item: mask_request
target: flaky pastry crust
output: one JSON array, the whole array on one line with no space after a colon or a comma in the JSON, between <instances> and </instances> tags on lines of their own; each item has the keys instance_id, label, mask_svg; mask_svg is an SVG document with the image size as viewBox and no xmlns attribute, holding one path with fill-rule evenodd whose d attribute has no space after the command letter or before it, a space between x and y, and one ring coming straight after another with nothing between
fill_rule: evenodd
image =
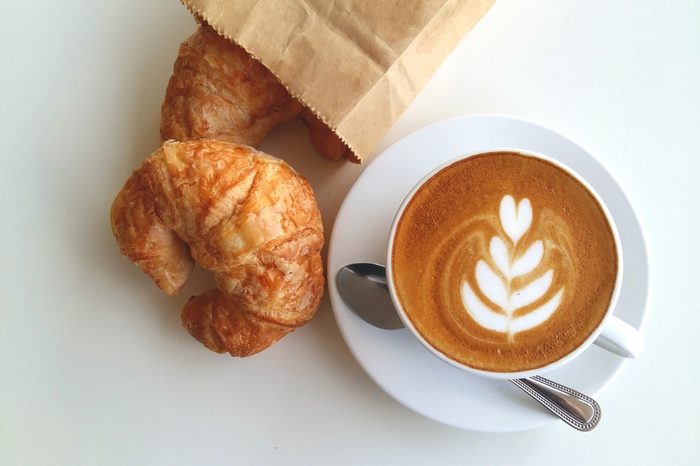
<instances>
[{"instance_id":1,"label":"flaky pastry crust","mask_svg":"<svg viewBox=\"0 0 700 466\"><path fill-rule=\"evenodd\" d=\"M270 130L277 125L301 116L309 129L312 142L319 153L334 160L345 158L354 161L358 160L337 135L297 100L293 98L275 76L263 65L248 54L243 48L220 36L208 25L202 24L194 34L183 42L180 48L162 105L160 131L162 140L172 139L181 141L208 138L223 140L257 147Z\"/></svg>"},{"instance_id":2,"label":"flaky pastry crust","mask_svg":"<svg viewBox=\"0 0 700 466\"><path fill-rule=\"evenodd\" d=\"M182 317L184 327L209 349L237 356L246 356L259 352L309 320L315 312L322 296L324 281L320 251L323 245L323 231L320 214L310 184L286 163L247 146L215 140L200 140L187 142L167 141L133 173L115 199L111 212L112 229L122 252L152 278L159 288L174 296L186 282L195 262L214 273L218 288L191 298L184 307Z\"/></svg>"}]
</instances>

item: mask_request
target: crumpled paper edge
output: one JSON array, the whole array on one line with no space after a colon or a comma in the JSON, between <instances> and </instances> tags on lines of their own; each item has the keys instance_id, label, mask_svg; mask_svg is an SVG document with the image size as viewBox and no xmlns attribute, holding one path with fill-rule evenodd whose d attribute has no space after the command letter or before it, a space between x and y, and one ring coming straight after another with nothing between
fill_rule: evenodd
<instances>
[{"instance_id":1,"label":"crumpled paper edge","mask_svg":"<svg viewBox=\"0 0 700 466\"><path fill-rule=\"evenodd\" d=\"M279 81L289 94L300 102L307 108L329 128L352 152L352 157L348 160L354 163L364 164L364 162L362 158L355 149L342 135L337 132L337 129L330 125L325 117L318 112L316 108L307 104L303 99L289 88L280 78L275 72L266 67L275 77ZM190 12L198 23L205 22L215 30L217 34L242 48L254 59L264 65L260 59L246 47L234 40L204 14L193 6L188 4L185 0L180 1Z\"/></svg>"}]
</instances>

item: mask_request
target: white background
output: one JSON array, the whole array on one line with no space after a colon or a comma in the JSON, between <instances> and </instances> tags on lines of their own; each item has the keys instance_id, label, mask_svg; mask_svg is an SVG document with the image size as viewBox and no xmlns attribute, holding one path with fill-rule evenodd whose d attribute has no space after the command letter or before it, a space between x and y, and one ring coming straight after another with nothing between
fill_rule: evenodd
<instances>
[{"instance_id":1,"label":"white background","mask_svg":"<svg viewBox=\"0 0 700 466\"><path fill-rule=\"evenodd\" d=\"M470 113L503 113L526 117L550 126L584 145L606 165L627 192L645 228L651 257L652 287L644 356L626 366L617 380L598 397L605 415L597 430L583 435L560 424L527 433L496 435L465 432L428 421L390 399L363 372L345 347L326 299L311 323L260 355L242 360L211 354L179 327L179 311L187 297L211 286L211 278L199 271L178 298L167 298L119 254L109 228L108 212L112 199L133 168L157 146L160 105L179 43L194 30L192 18L177 1L4 2L0 16L0 423L0 465L287 464L696 464L700 461L699 358L700 312L699 285L700 239L700 1L534 1L500 0L458 47L379 146L378 151L409 132L440 119ZM330 163L314 154L302 123L292 123L274 131L262 148L289 161L311 180L317 193L328 233L341 200L363 167Z\"/></svg>"}]
</instances>

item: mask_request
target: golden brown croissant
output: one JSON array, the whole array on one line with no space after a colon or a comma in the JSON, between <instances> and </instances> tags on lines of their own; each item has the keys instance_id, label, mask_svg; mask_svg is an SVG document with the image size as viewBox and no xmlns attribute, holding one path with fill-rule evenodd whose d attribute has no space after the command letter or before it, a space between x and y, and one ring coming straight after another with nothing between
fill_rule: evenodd
<instances>
[{"instance_id":1,"label":"golden brown croissant","mask_svg":"<svg viewBox=\"0 0 700 466\"><path fill-rule=\"evenodd\" d=\"M323 232L320 215L312 190L307 181L284 162L247 146L205 139L187 142L167 141L133 173L114 201L111 212L112 229L122 252L152 278L161 289L171 295L176 294L187 280L194 262L213 272L218 288L189 299L183 310L182 319L184 327L208 348L236 356L246 356L259 352L309 320L315 312L322 296L324 283L320 251L323 245Z\"/></svg>"},{"instance_id":2,"label":"golden brown croissant","mask_svg":"<svg viewBox=\"0 0 700 466\"><path fill-rule=\"evenodd\" d=\"M301 117L309 129L309 132L312 143L319 153L333 160L339 160L344 158L354 162L359 162L359 160L354 154L331 129L312 112L308 108L304 108L301 113Z\"/></svg>"},{"instance_id":3,"label":"golden brown croissant","mask_svg":"<svg viewBox=\"0 0 700 466\"><path fill-rule=\"evenodd\" d=\"M181 45L162 107L160 132L163 140L174 139L180 141L204 138L211 138L255 146L259 145L270 130L278 124L296 118L303 106L290 95L270 71L247 54L245 50L220 36L209 26L203 25Z\"/></svg>"},{"instance_id":4,"label":"golden brown croissant","mask_svg":"<svg viewBox=\"0 0 700 466\"><path fill-rule=\"evenodd\" d=\"M217 34L210 26L204 24L181 45L167 89L162 107L160 132L162 139L188 140L210 138L257 146L261 143L267 133L276 125L298 117L304 106L293 98L271 72L239 46ZM307 108L301 115L308 127L313 144L322 155L337 160L344 156L354 161L359 161L337 135L331 130Z\"/></svg>"}]
</instances>

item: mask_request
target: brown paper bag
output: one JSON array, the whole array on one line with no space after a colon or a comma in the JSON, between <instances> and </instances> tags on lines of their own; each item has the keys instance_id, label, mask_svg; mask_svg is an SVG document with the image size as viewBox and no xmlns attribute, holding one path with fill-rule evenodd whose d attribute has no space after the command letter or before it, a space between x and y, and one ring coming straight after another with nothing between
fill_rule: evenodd
<instances>
[{"instance_id":1,"label":"brown paper bag","mask_svg":"<svg viewBox=\"0 0 700 466\"><path fill-rule=\"evenodd\" d=\"M285 0L182 0L189 9L207 22L222 35L238 43L274 73L293 95L314 111L327 125L333 129L361 160L366 160L384 135L408 106L463 35L467 33L496 0Z\"/></svg>"}]
</instances>

